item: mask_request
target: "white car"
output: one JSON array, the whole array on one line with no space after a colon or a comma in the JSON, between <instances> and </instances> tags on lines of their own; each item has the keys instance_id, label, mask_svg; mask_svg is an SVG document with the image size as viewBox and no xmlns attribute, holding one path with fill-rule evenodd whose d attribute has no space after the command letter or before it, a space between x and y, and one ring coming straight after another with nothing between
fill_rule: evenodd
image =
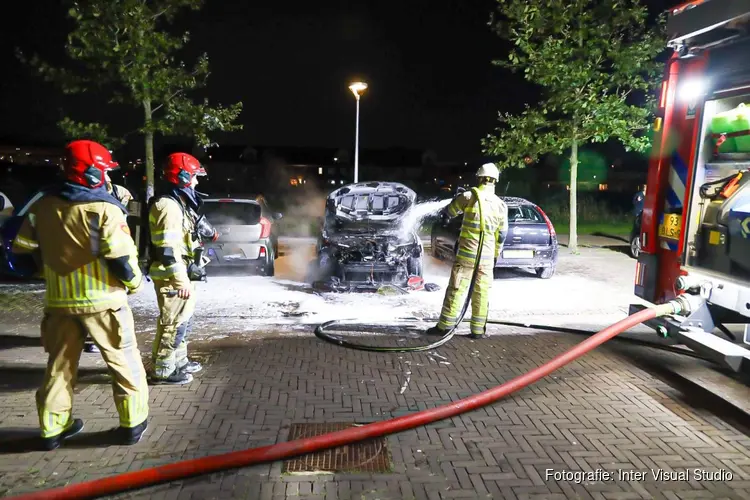
<instances>
[{"instance_id":1,"label":"white car","mask_svg":"<svg viewBox=\"0 0 750 500\"><path fill-rule=\"evenodd\" d=\"M258 271L267 276L273 276L275 272L274 262L278 255L278 240L272 224L283 216L279 213L267 213L255 199L245 198L209 198L204 200L202 213L210 224L218 231L219 236L216 241L204 243L206 254L210 261L206 267L209 274L217 274L223 271L232 272Z\"/></svg>"}]
</instances>

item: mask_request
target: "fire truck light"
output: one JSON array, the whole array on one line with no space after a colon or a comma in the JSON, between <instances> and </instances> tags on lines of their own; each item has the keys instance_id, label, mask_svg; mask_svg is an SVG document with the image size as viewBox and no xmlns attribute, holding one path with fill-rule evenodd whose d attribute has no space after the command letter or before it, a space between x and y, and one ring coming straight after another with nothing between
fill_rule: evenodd
<instances>
[{"instance_id":1,"label":"fire truck light","mask_svg":"<svg viewBox=\"0 0 750 500\"><path fill-rule=\"evenodd\" d=\"M689 80L683 83L679 88L678 94L681 99L689 102L693 102L706 93L706 81L699 79L692 79L694 80Z\"/></svg>"}]
</instances>

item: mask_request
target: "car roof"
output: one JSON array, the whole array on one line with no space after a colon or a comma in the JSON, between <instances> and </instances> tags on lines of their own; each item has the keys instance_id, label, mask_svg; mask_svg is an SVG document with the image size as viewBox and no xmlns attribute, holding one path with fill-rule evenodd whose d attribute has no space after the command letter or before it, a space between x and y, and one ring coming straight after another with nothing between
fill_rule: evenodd
<instances>
[{"instance_id":1,"label":"car roof","mask_svg":"<svg viewBox=\"0 0 750 500\"><path fill-rule=\"evenodd\" d=\"M508 205L519 206L524 205L535 206L535 204L525 199L518 197L508 197L502 196L504 197L499 197Z\"/></svg>"}]
</instances>

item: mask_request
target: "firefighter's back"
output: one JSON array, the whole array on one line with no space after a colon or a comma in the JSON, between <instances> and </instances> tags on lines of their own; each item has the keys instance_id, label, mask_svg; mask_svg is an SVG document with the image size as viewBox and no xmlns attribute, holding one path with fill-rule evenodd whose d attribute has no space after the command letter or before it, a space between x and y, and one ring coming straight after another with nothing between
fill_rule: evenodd
<instances>
[{"instance_id":1,"label":"firefighter's back","mask_svg":"<svg viewBox=\"0 0 750 500\"><path fill-rule=\"evenodd\" d=\"M464 213L459 242L458 257L464 257L467 262L472 263L479 252L479 233L483 228L482 260L494 262L495 243L495 234L502 225L507 217L507 205L494 192L494 184L489 184L464 193L461 195L472 198L467 203ZM481 200L481 216L479 204ZM472 193L477 193L478 198Z\"/></svg>"},{"instance_id":2,"label":"firefighter's back","mask_svg":"<svg viewBox=\"0 0 750 500\"><path fill-rule=\"evenodd\" d=\"M46 288L46 305L48 309L73 314L87 314L118 307L126 302L126 287L122 282L111 275L104 259L100 256L110 253L114 248L103 248L118 245L128 245L124 238L130 238L123 214L115 205L103 202L71 202L55 196L47 196L38 201L30 212L39 242Z\"/></svg>"}]
</instances>

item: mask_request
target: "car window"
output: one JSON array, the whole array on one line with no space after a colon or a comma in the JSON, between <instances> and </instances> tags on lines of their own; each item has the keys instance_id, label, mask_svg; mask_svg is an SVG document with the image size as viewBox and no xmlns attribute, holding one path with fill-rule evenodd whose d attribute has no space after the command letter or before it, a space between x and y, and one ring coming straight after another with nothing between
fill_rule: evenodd
<instances>
[{"instance_id":1,"label":"car window","mask_svg":"<svg viewBox=\"0 0 750 500\"><path fill-rule=\"evenodd\" d=\"M204 202L202 214L203 213L211 224L218 225L253 225L258 224L261 216L261 208L258 204L254 203L220 202Z\"/></svg>"},{"instance_id":2,"label":"car window","mask_svg":"<svg viewBox=\"0 0 750 500\"><path fill-rule=\"evenodd\" d=\"M536 208L530 205L520 205L522 206L508 207L508 212L509 222L536 223L544 223L544 220L540 213L536 209Z\"/></svg>"}]
</instances>

